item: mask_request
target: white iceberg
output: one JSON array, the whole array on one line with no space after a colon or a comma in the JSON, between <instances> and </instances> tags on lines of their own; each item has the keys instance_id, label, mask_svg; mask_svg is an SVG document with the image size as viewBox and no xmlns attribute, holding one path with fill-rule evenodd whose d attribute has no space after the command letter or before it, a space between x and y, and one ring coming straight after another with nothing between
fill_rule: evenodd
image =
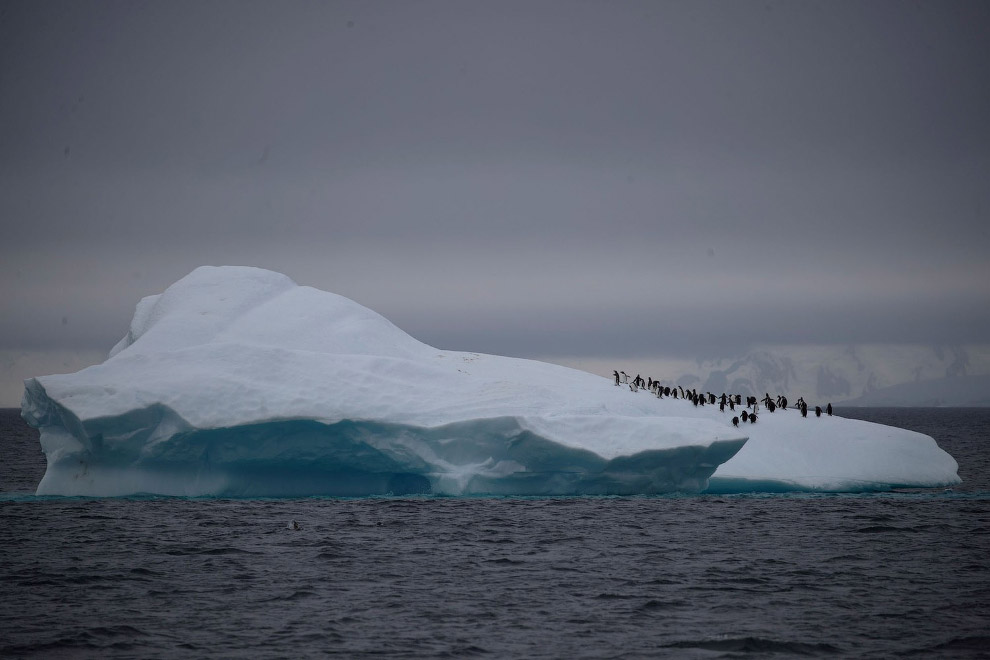
<instances>
[{"instance_id":1,"label":"white iceberg","mask_svg":"<svg viewBox=\"0 0 990 660\"><path fill-rule=\"evenodd\" d=\"M150 493L177 495L352 495L425 492L455 494L621 494L703 490L716 467L737 452L747 438L719 420L683 418L647 397L637 397L589 373L529 360L437 350L410 337L381 316L345 298L294 283L284 275L249 267L203 267L138 305L128 333L105 363L71 374L27 379L21 415L39 429L48 464L38 494L103 495Z\"/></svg>"},{"instance_id":2,"label":"white iceberg","mask_svg":"<svg viewBox=\"0 0 990 660\"><path fill-rule=\"evenodd\" d=\"M296 285L285 275L249 267L203 267L138 305L129 331L104 363L72 374L27 379L22 406L22 417L39 429L48 467L37 494L112 496L134 494L263 496L400 494L417 493L530 495L701 492L710 486L740 490L772 486L832 490L957 484L956 462L925 435L841 418L801 419L795 410L762 415L757 424L736 429L715 406L695 407L683 400L658 399L645 391L635 393L593 374L535 361L439 350L417 341L374 312L338 295Z\"/></svg>"}]
</instances>

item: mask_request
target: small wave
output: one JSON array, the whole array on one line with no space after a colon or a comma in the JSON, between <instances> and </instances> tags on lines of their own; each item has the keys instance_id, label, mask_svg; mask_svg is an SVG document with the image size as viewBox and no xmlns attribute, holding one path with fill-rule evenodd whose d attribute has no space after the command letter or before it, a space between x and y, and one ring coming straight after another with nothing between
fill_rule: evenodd
<instances>
[{"instance_id":1,"label":"small wave","mask_svg":"<svg viewBox=\"0 0 990 660\"><path fill-rule=\"evenodd\" d=\"M687 601L682 600L666 601L651 599L646 602L638 608L641 611L660 611L683 607L688 605Z\"/></svg>"},{"instance_id":2,"label":"small wave","mask_svg":"<svg viewBox=\"0 0 990 660\"><path fill-rule=\"evenodd\" d=\"M192 546L181 546L162 551L164 554L173 556L196 555L220 555L243 554L261 554L257 552L231 547L214 548L204 549Z\"/></svg>"},{"instance_id":3,"label":"small wave","mask_svg":"<svg viewBox=\"0 0 990 660\"><path fill-rule=\"evenodd\" d=\"M160 576L161 573L146 568L140 567L130 569L130 573L134 575L149 576Z\"/></svg>"},{"instance_id":4,"label":"small wave","mask_svg":"<svg viewBox=\"0 0 990 660\"><path fill-rule=\"evenodd\" d=\"M208 555L220 555L243 554L248 554L253 555L262 553L231 547L225 547L221 548L216 548L201 550L193 554Z\"/></svg>"},{"instance_id":5,"label":"small wave","mask_svg":"<svg viewBox=\"0 0 990 660\"><path fill-rule=\"evenodd\" d=\"M63 583L70 585L97 585L106 582L116 581L119 576L80 574L71 574L63 578Z\"/></svg>"},{"instance_id":6,"label":"small wave","mask_svg":"<svg viewBox=\"0 0 990 660\"><path fill-rule=\"evenodd\" d=\"M861 528L854 530L858 533L899 533L909 531L914 531L912 528L902 528L893 526L879 525L874 525Z\"/></svg>"},{"instance_id":7,"label":"small wave","mask_svg":"<svg viewBox=\"0 0 990 660\"><path fill-rule=\"evenodd\" d=\"M838 647L823 643L788 642L756 637L743 637L708 640L686 640L665 645L669 648L694 648L714 651L734 653L778 653L813 656L818 655L829 655L842 652Z\"/></svg>"},{"instance_id":8,"label":"small wave","mask_svg":"<svg viewBox=\"0 0 990 660\"><path fill-rule=\"evenodd\" d=\"M446 652L439 653L436 657L443 658L455 658L470 657L482 655L488 655L492 652L484 648L473 645L456 647Z\"/></svg>"},{"instance_id":9,"label":"small wave","mask_svg":"<svg viewBox=\"0 0 990 660\"><path fill-rule=\"evenodd\" d=\"M974 651L984 653L990 648L990 636L969 636L967 637L955 638L934 646L910 650L902 654L907 656L918 655L924 656L939 655L948 652Z\"/></svg>"},{"instance_id":10,"label":"small wave","mask_svg":"<svg viewBox=\"0 0 990 660\"><path fill-rule=\"evenodd\" d=\"M868 558L862 555L854 554L843 554L841 555L837 555L829 558L827 563L848 562L852 562L863 561Z\"/></svg>"},{"instance_id":11,"label":"small wave","mask_svg":"<svg viewBox=\"0 0 990 660\"><path fill-rule=\"evenodd\" d=\"M535 545L541 546L562 543L567 544L575 542L584 542L586 539L582 536L568 536L564 537L560 537L541 539L537 540Z\"/></svg>"},{"instance_id":12,"label":"small wave","mask_svg":"<svg viewBox=\"0 0 990 660\"><path fill-rule=\"evenodd\" d=\"M78 631L74 634L58 638L47 642L0 647L0 656L17 656L36 655L54 657L62 656L66 651L92 651L109 649L122 650L131 650L134 646L133 641L137 638L149 637L147 633L130 625L119 625L117 626L97 626Z\"/></svg>"},{"instance_id":13,"label":"small wave","mask_svg":"<svg viewBox=\"0 0 990 660\"><path fill-rule=\"evenodd\" d=\"M145 636L146 633L130 625L120 625L116 626L99 626L88 629L87 632L95 637L112 637L124 635L131 637L138 636Z\"/></svg>"},{"instance_id":14,"label":"small wave","mask_svg":"<svg viewBox=\"0 0 990 660\"><path fill-rule=\"evenodd\" d=\"M329 551L323 551L316 555L317 560L318 559L328 560L347 559L348 555L333 552Z\"/></svg>"}]
</instances>

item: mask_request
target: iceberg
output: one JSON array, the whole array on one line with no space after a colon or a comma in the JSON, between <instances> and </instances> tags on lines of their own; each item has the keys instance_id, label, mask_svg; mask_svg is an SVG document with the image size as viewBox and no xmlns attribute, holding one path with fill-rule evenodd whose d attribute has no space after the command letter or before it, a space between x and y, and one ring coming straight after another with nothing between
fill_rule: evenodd
<instances>
[{"instance_id":1,"label":"iceberg","mask_svg":"<svg viewBox=\"0 0 990 660\"><path fill-rule=\"evenodd\" d=\"M842 418L804 419L794 410L761 415L758 422L734 429L729 412L619 387L601 376L538 361L437 349L414 339L380 315L342 296L297 284L285 275L252 267L200 267L159 294L139 301L128 331L103 363L75 373L26 379L21 416L40 432L48 468L36 491L42 495L122 496L141 493L186 496L359 496L377 494L515 495L636 494L762 490L865 490L898 486L934 486L958 483L956 462L926 435Z\"/></svg>"},{"instance_id":2,"label":"iceberg","mask_svg":"<svg viewBox=\"0 0 990 660\"><path fill-rule=\"evenodd\" d=\"M746 424L749 441L734 457L719 466L711 478L707 492L729 493L758 491L763 492L809 491L842 492L882 491L897 488L926 488L951 486L961 483L956 460L939 447L933 438L916 432L874 423L833 416L803 418L796 408L771 412L761 410L756 424Z\"/></svg>"},{"instance_id":3,"label":"iceberg","mask_svg":"<svg viewBox=\"0 0 990 660\"><path fill-rule=\"evenodd\" d=\"M139 301L129 330L104 363L74 373L27 379L21 416L39 430L48 465L37 494L114 496L133 494L259 496L406 494L414 493L528 495L655 493L704 490L713 471L741 448L747 437L719 420L683 417L654 398L636 396L596 375L531 360L439 350L412 338L380 315L344 297L297 284L285 275L251 267L200 267L159 294Z\"/></svg>"}]
</instances>

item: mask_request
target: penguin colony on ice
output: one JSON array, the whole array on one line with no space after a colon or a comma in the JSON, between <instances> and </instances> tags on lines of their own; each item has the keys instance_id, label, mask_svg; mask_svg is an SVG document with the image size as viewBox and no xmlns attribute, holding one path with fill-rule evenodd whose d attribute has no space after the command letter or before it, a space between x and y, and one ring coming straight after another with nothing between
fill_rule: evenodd
<instances>
[{"instance_id":1,"label":"penguin colony on ice","mask_svg":"<svg viewBox=\"0 0 990 660\"><path fill-rule=\"evenodd\" d=\"M622 371L613 371L615 386L628 385L632 393L644 389L661 399L666 396L691 402L694 406L715 405L717 402L722 413L728 405L730 412L734 412L737 405L742 406L742 395L722 393L719 398L712 392L699 393L694 389L685 390L682 386L666 386L651 377L645 380L638 374L630 383L629 375ZM741 416L734 416L731 423L738 428L740 420L744 422L756 423L761 402L768 412L772 413L779 409L788 409L788 399L783 395L777 395L775 400L767 392L762 400L754 396L747 396L745 408L741 411ZM801 396L793 405L799 411L802 417L808 417L808 405ZM823 411L830 417L833 413L833 406L829 402ZM815 417L821 417L823 410L820 406L814 406Z\"/></svg>"}]
</instances>

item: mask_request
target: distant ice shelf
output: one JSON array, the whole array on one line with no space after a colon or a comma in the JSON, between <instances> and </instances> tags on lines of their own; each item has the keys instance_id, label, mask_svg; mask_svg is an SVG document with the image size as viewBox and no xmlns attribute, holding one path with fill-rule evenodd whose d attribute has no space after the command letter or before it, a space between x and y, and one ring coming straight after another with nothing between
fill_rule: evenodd
<instances>
[{"instance_id":1,"label":"distant ice shelf","mask_svg":"<svg viewBox=\"0 0 990 660\"><path fill-rule=\"evenodd\" d=\"M802 419L794 410L761 415L759 423L736 429L714 406L695 407L683 400L658 399L644 391L634 393L599 376L538 361L435 349L410 337L380 315L342 296L298 285L282 274L250 267L200 267L159 294L139 301L127 335L113 348L107 361L73 374L43 376L26 380L21 416L39 430L48 466L38 494L111 496L135 494L257 496L408 494L412 493L522 495L640 494L762 489L865 490L895 486L937 486L958 483L956 462L926 435L840 418Z\"/></svg>"}]
</instances>

